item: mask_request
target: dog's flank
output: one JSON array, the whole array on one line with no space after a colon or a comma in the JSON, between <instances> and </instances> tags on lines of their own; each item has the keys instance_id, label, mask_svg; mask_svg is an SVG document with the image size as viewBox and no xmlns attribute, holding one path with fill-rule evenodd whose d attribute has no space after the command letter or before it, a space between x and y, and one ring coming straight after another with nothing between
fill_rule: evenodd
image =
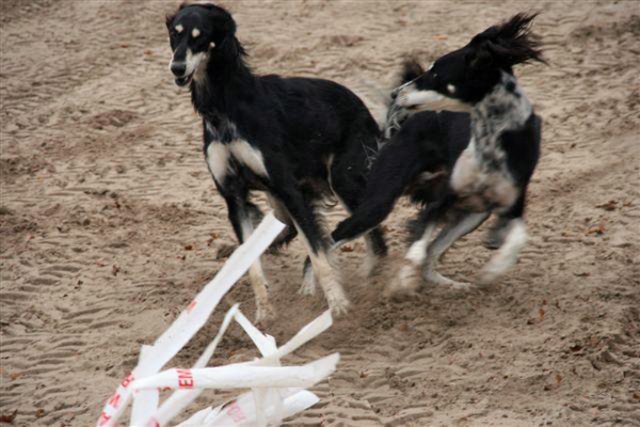
<instances>
[{"instance_id":1,"label":"dog's flank","mask_svg":"<svg viewBox=\"0 0 640 427\"><path fill-rule=\"evenodd\" d=\"M336 313L343 312L348 305L339 274L331 259L329 239L314 208L328 194L337 197L351 211L357 207L364 189L369 157L376 151L379 132L377 125L360 99L347 89L331 81L307 78L285 78L274 75L256 76L245 62L245 49L235 36L236 24L227 10L210 4L182 5L176 14L166 19L174 55L172 68L178 85L190 87L193 106L203 118L205 157L217 188L227 203L230 221L239 240L244 241L252 231L255 217L260 215L258 208L249 201L249 193L254 190L266 191L279 219L287 223L290 231L279 241L286 242L299 233L308 248L309 261L331 307ZM259 261L249 270L256 297L258 319L272 311L267 299L267 281ZM366 236L367 244L375 254L385 254L386 246L379 230L374 230ZM179 24L183 29L179 34L175 29Z\"/></svg>"}]
</instances>

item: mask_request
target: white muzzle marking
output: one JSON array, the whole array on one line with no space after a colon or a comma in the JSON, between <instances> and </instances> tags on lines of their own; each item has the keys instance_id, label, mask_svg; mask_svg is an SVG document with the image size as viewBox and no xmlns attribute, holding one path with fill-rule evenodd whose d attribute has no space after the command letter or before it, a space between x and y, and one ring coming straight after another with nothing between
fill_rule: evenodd
<instances>
[{"instance_id":1,"label":"white muzzle marking","mask_svg":"<svg viewBox=\"0 0 640 427\"><path fill-rule=\"evenodd\" d=\"M462 112L470 112L471 106L453 98L448 97L438 92L431 90L418 90L413 83L404 87L400 90L396 99L396 104L402 107L410 108L419 111L428 110L439 111L444 110Z\"/></svg>"},{"instance_id":2,"label":"white muzzle marking","mask_svg":"<svg viewBox=\"0 0 640 427\"><path fill-rule=\"evenodd\" d=\"M199 68L201 64L205 65L203 61L207 56L207 52L201 52L194 54L191 49L187 49L185 61L185 73L181 76L177 76L183 78L188 77L194 74ZM176 62L172 59L170 64L170 68Z\"/></svg>"}]
</instances>

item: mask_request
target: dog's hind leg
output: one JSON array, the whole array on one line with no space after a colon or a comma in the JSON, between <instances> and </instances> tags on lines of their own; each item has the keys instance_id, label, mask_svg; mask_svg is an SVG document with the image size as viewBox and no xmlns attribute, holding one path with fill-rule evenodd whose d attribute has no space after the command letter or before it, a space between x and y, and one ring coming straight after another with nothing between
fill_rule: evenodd
<instances>
[{"instance_id":1,"label":"dog's hind leg","mask_svg":"<svg viewBox=\"0 0 640 427\"><path fill-rule=\"evenodd\" d=\"M413 240L405 256L404 262L399 271L397 281L390 284L385 291L386 296L395 297L414 294L421 284L421 270L427 255L430 240L442 216L446 213L448 209L456 200L455 195L449 193L439 201L430 204L419 213L418 217L413 223L414 230L412 230Z\"/></svg>"},{"instance_id":2,"label":"dog's hind leg","mask_svg":"<svg viewBox=\"0 0 640 427\"><path fill-rule=\"evenodd\" d=\"M445 285L460 289L468 287L468 284L455 281L442 275L435 270L436 264L440 258L452 244L463 236L473 231L478 227L489 217L490 213L464 213L460 215L455 223L447 224L429 247L427 253L427 258L425 263L424 278L432 284Z\"/></svg>"}]
</instances>

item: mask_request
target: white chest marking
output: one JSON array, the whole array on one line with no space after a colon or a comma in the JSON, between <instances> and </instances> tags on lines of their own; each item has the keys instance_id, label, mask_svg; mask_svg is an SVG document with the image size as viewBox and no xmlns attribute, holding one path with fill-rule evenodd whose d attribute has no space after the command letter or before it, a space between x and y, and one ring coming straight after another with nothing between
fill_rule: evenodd
<instances>
[{"instance_id":1,"label":"white chest marking","mask_svg":"<svg viewBox=\"0 0 640 427\"><path fill-rule=\"evenodd\" d=\"M211 143L207 149L207 163L212 174L219 183L223 183L225 177L229 172L229 160L231 156L239 163L247 167L255 174L264 177L268 177L268 173L265 166L262 154L259 150L251 146L248 142L238 139L226 144L215 141Z\"/></svg>"},{"instance_id":2,"label":"white chest marking","mask_svg":"<svg viewBox=\"0 0 640 427\"><path fill-rule=\"evenodd\" d=\"M244 140L233 140L229 145L229 149L232 155L238 162L247 166L256 174L264 177L268 177L268 175L264 162L262 154L260 151L252 146Z\"/></svg>"},{"instance_id":3,"label":"white chest marking","mask_svg":"<svg viewBox=\"0 0 640 427\"><path fill-rule=\"evenodd\" d=\"M207 152L206 159L208 167L215 180L220 184L224 184L224 180L228 172L229 151L226 145L213 141L207 148Z\"/></svg>"},{"instance_id":4,"label":"white chest marking","mask_svg":"<svg viewBox=\"0 0 640 427\"><path fill-rule=\"evenodd\" d=\"M518 190L510 177L506 176L501 169L493 170L487 170L483 168L476 153L475 141L472 139L469 145L463 152L457 160L451 176L451 187L457 193L471 205L476 205L480 210L485 203L496 204L505 207L511 206L515 201L518 195Z\"/></svg>"}]
</instances>

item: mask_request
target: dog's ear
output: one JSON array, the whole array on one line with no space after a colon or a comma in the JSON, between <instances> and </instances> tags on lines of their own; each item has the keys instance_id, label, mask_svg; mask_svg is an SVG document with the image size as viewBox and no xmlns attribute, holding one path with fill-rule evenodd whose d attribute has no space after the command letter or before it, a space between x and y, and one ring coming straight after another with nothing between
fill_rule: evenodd
<instances>
[{"instance_id":1,"label":"dog's ear","mask_svg":"<svg viewBox=\"0 0 640 427\"><path fill-rule=\"evenodd\" d=\"M205 9L209 12L210 19L217 31L224 35L224 37L235 36L236 28L235 22L230 13L225 9L216 5L208 3L196 3L194 4Z\"/></svg>"},{"instance_id":2,"label":"dog's ear","mask_svg":"<svg viewBox=\"0 0 640 427\"><path fill-rule=\"evenodd\" d=\"M171 28L171 25L175 17L175 13L171 13L173 14L167 14L165 17L165 23L168 30L172 29Z\"/></svg>"},{"instance_id":3,"label":"dog's ear","mask_svg":"<svg viewBox=\"0 0 640 427\"><path fill-rule=\"evenodd\" d=\"M474 71L480 70L484 68L487 68L494 64L494 58L490 46L490 42L484 41L479 44L467 54L465 58L468 65L471 70Z\"/></svg>"},{"instance_id":4,"label":"dog's ear","mask_svg":"<svg viewBox=\"0 0 640 427\"><path fill-rule=\"evenodd\" d=\"M546 63L542 56L541 42L538 36L532 33L531 28L532 21L537 15L537 13L527 14L521 13L515 15L510 19L499 25L493 26L476 36L472 42L477 46L483 46L492 55L493 59L498 66L509 68L514 65L534 61Z\"/></svg>"}]
</instances>

